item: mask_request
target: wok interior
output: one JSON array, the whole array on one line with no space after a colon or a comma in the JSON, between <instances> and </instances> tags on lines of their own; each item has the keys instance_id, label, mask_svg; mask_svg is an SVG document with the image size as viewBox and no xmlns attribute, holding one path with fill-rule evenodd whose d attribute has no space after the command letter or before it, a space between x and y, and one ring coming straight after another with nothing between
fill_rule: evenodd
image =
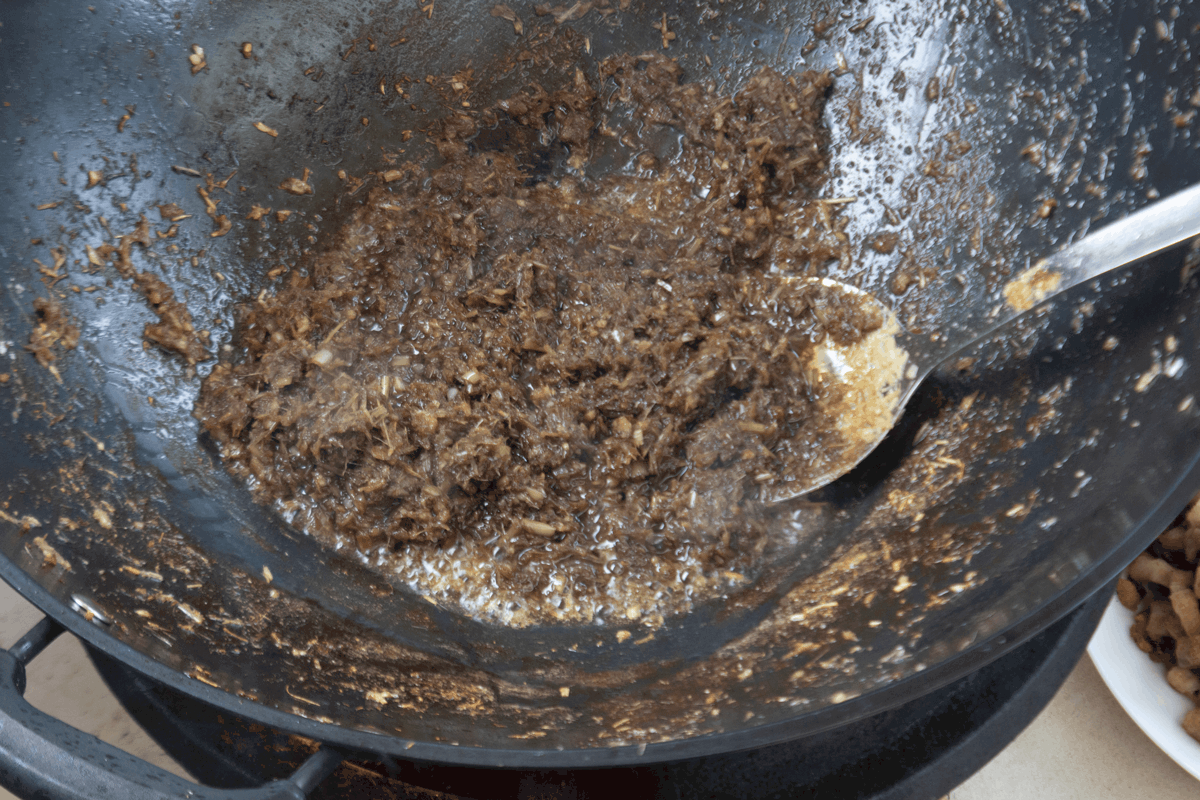
<instances>
[{"instance_id":1,"label":"wok interior","mask_svg":"<svg viewBox=\"0 0 1200 800\"><path fill-rule=\"evenodd\" d=\"M497 628L430 604L345 554L329 555L249 498L203 444L190 413L199 379L140 341L148 310L119 277L68 267L73 283L105 287L64 300L83 330L81 347L61 361L62 386L23 353L44 247L65 244L74 265L84 246L127 230L157 203L176 202L198 217L153 265L212 329L215 341L228 341L234 304L256 295L274 265L293 262L308 230L240 222L253 203L295 209L303 224L329 231L353 204L336 172L363 176L399 147L398 132L425 128L445 110L417 81L410 104L379 97L380 79L477 70L477 106L536 79L550 86L571 74L510 60L528 41L482 6L445 2L402 12L384 3L134 5L51 3L6 6L0 70L18 93L3 120L11 204L3 210L3 337L13 379L0 390L7 495L0 551L41 586L45 604L84 594L113 619L106 633L187 676L278 710L332 724L329 739L357 729L376 750L456 744L500 750L510 765L547 748L582 749L691 740L691 753L798 735L928 690L1049 622L1114 574L1185 501L1199 444L1190 364L1200 340L1189 314L1199 290L1181 249L1114 276L1102 300L1091 286L934 376L881 450L848 477L789 507L788 554L753 585L655 629L596 627ZM1171 116L1197 88L1191 58L1195 10L1185 7L1160 39L1151 10L1133 2L1093 16L1031 5L855 3L832 15L808 2L778 12L733 2L677 10L670 47L691 80L711 78L731 88L758 67L840 69L826 114L833 144L830 196L857 196L847 230L863 257L828 273L884 297L908 328L945 336L991 310L1007 275L1089 225L1197 180L1190 127ZM589 65L609 54L662 49L661 11L637 4L607 16L594 10L564 24L590 39ZM211 239L193 179L173 165L235 177L221 210L240 221L230 236ZM127 174L89 191L78 165L104 162ZM513 4L528 37L555 34L552 19ZM310 166L315 195L295 199L275 187ZM205 46L209 69L192 77L186 57L192 42ZM890 254L867 246L883 232L900 236ZM250 126L263 118L283 133L276 141ZM417 135L401 159L428 158ZM124 105L136 106L122 135L115 128ZM1161 374L1139 393L1138 378L1157 368ZM253 41L257 59L242 59L242 41ZM36 537L59 554L52 567ZM74 46L48 46L48 31Z\"/></svg>"}]
</instances>

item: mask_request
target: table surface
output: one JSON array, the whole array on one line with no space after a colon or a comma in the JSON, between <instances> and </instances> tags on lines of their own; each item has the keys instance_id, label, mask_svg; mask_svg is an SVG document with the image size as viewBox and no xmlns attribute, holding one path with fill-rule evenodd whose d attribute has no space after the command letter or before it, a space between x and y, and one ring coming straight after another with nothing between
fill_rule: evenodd
<instances>
[{"instance_id":1,"label":"table surface","mask_svg":"<svg viewBox=\"0 0 1200 800\"><path fill-rule=\"evenodd\" d=\"M1026 731L981 771L950 793L949 800L1026 800L1033 797L1067 800L1126 800L1133 797L1151 797L1157 800L1194 800L1200 792L1200 783L1164 755L1126 715L1108 691L1086 655L1052 701ZM31 671L27 698L36 706L105 741L181 775L185 775L121 708L92 666L78 640L64 635L40 655ZM40 612L0 581L0 646L8 647L39 619ZM13 796L0 788L0 800L10 800Z\"/></svg>"}]
</instances>

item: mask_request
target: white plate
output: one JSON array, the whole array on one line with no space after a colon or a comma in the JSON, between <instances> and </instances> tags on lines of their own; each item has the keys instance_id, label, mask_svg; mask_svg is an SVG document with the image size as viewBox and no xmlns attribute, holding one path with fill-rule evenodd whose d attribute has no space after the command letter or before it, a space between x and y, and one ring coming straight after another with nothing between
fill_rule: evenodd
<instances>
[{"instance_id":1,"label":"white plate","mask_svg":"<svg viewBox=\"0 0 1200 800\"><path fill-rule=\"evenodd\" d=\"M1134 615L1113 596L1088 646L1088 652L1104 682L1125 711L1150 739L1171 758L1193 776L1200 779L1200 743L1184 732L1180 723L1193 703L1168 686L1165 667L1154 662L1134 644L1129 632Z\"/></svg>"}]
</instances>

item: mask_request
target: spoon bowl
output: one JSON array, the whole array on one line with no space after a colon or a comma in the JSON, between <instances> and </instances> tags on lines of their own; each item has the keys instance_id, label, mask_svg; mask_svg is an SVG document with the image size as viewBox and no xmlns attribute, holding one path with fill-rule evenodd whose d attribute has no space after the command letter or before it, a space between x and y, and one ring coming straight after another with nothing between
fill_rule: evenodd
<instances>
[{"instance_id":1,"label":"spoon bowl","mask_svg":"<svg viewBox=\"0 0 1200 800\"><path fill-rule=\"evenodd\" d=\"M816 419L827 421L834 444L813 452L802 474L781 476L762 490L768 502L782 501L804 494L836 480L869 455L886 436L903 412L905 404L917 385L918 370L906 345L908 336L893 311L873 295L856 287L828 278L808 278L784 277L784 281L816 289L816 306L853 304L861 310L857 316L881 320L879 326L850 342L842 344L829 334L816 346L809 357L806 373L810 400Z\"/></svg>"}]
</instances>

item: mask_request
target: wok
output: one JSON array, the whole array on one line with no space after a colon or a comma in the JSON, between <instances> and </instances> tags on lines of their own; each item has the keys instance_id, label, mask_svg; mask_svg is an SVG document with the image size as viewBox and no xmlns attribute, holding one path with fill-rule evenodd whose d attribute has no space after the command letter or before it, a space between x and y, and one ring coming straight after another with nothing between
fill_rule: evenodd
<instances>
[{"instance_id":1,"label":"wok","mask_svg":"<svg viewBox=\"0 0 1200 800\"><path fill-rule=\"evenodd\" d=\"M421 5L351 0L252 2L16 0L0 7L3 175L0 365L11 378L0 389L0 575L69 630L138 671L238 715L340 747L452 764L547 768L640 763L732 751L801 737L893 706L962 676L1041 630L1109 581L1181 508L1196 487L1200 439L1195 361L1200 352L1196 252L1180 247L1096 286L1082 287L1024 327L1005 330L929 380L883 447L846 478L780 509L776 548L761 577L656 628L556 625L506 629L429 602L345 553L329 554L250 497L203 444L191 409L200 378L140 340L151 311L110 267L90 269L84 250L125 232L158 203L177 202L193 216L139 264L165 277L218 344L228 341L234 304L253 298L277 264L293 263L310 230L336 225L355 201L336 173L368 178L405 130L421 131L445 109L420 78L475 66L478 104L537 79L552 87L562 74L510 58L529 38L569 27L590 39L589 66L607 54L662 49L661 7L637 2L607 15L583 3L543 17L517 2L523 37L487 4L440 0ZM834 195L857 196L847 231L861 257L828 273L888 299L908 328L936 336L990 312L1007 278L1093 224L1200 180L1195 144L1200 8L1135 2L866 2L772 4L732 0L668 8L669 50L693 77L733 86L761 64L837 70L828 108ZM59 294L82 329L81 345L58 360L61 384L26 353L34 296ZM223 178L237 169L220 209L236 222L232 234L214 239L189 169ZM292 227L243 221L253 203L296 210ZM315 194L293 198L276 187L308 166ZM378 89L402 73L417 77L409 102ZM60 245L68 257L61 283L39 271ZM203 46L208 68L191 75L191 45ZM106 182L88 190L86 169L104 169ZM403 157L429 155L417 134ZM261 119L281 132L276 140L251 127ZM869 245L894 232L895 249Z\"/></svg>"}]
</instances>

